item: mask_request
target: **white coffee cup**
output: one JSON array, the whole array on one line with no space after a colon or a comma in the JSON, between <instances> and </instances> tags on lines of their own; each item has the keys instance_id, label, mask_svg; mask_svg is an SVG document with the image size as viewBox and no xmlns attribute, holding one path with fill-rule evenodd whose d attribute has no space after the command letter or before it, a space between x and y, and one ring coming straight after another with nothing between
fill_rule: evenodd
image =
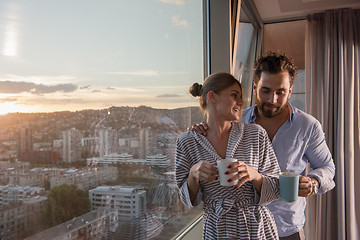
<instances>
[{"instance_id":1,"label":"white coffee cup","mask_svg":"<svg viewBox=\"0 0 360 240\"><path fill-rule=\"evenodd\" d=\"M225 174L225 172L229 171L229 169L228 167L231 163L236 162L237 162L237 159L231 158L227 158L219 160L217 162L218 175L219 174L220 185L225 186L232 186L237 184L238 180L233 180L230 182L228 182L229 179L235 176L236 176L237 172L232 174Z\"/></svg>"}]
</instances>

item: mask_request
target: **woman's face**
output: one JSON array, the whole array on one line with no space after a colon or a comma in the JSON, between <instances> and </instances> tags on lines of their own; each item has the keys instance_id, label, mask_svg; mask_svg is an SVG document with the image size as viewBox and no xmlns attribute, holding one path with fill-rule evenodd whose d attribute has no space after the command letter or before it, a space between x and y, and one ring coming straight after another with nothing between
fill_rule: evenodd
<instances>
[{"instance_id":1,"label":"woman's face","mask_svg":"<svg viewBox=\"0 0 360 240\"><path fill-rule=\"evenodd\" d=\"M214 100L215 111L216 117L222 119L226 121L240 120L241 118L241 113L243 105L242 94L239 84L235 84L223 90L216 94L215 92L214 97L215 102Z\"/></svg>"}]
</instances>

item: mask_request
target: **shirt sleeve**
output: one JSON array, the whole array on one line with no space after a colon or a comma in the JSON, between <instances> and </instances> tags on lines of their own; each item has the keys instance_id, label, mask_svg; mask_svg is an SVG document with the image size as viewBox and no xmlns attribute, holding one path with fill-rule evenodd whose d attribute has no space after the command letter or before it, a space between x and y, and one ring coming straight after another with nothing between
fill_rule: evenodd
<instances>
[{"instance_id":1,"label":"shirt sleeve","mask_svg":"<svg viewBox=\"0 0 360 240\"><path fill-rule=\"evenodd\" d=\"M317 120L313 128L305 154L310 164L311 169L314 169L309 172L308 176L317 178L319 182L320 186L318 193L319 194L325 193L335 187L335 183L333 179L335 174L335 165L332 156L328 147L325 140L325 135L320 124Z\"/></svg>"},{"instance_id":2,"label":"shirt sleeve","mask_svg":"<svg viewBox=\"0 0 360 240\"><path fill-rule=\"evenodd\" d=\"M180 191L180 194L181 200L186 207L191 208L200 204L201 200L200 193L200 189L193 204L191 203L187 181L191 166L192 166L189 154L187 154L184 148L184 144L182 142L180 138L179 137L177 141L176 152L176 177L177 185Z\"/></svg>"},{"instance_id":3,"label":"shirt sleeve","mask_svg":"<svg viewBox=\"0 0 360 240\"><path fill-rule=\"evenodd\" d=\"M258 172L263 176L263 180L260 197L258 204L261 205L266 205L271 202L279 199L279 178L280 170L277 159L275 154L271 143L265 130L262 130L259 138L260 142L260 157L259 162L260 160Z\"/></svg>"}]
</instances>

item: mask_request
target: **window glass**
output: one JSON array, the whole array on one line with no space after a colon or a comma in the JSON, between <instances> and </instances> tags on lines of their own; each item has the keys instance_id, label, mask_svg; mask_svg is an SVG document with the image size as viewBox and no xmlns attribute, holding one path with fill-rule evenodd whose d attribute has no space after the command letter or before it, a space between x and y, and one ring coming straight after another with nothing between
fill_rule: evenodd
<instances>
[{"instance_id":1,"label":"window glass","mask_svg":"<svg viewBox=\"0 0 360 240\"><path fill-rule=\"evenodd\" d=\"M264 24L264 52L269 51L273 51L280 52L281 54L285 53L287 56L292 58L296 67L297 67L298 74L294 83L291 96L289 102L294 106L304 111L305 111L305 36L306 20L297 20L299 21L282 22L278 23Z\"/></svg>"},{"instance_id":2,"label":"window glass","mask_svg":"<svg viewBox=\"0 0 360 240\"><path fill-rule=\"evenodd\" d=\"M256 46L257 30L251 22L241 6L240 16L240 20L238 28L236 48L233 73L235 77L241 82L243 88L244 104L244 109L250 106L251 102L252 84L253 68L253 64L255 57Z\"/></svg>"},{"instance_id":3,"label":"window glass","mask_svg":"<svg viewBox=\"0 0 360 240\"><path fill-rule=\"evenodd\" d=\"M190 96L188 89L193 82L203 82L203 30L202 1L192 0L142 0L138 1L118 0L70 0L52 1L2 0L0 5L0 108L0 206L4 214L0 220L5 228L0 228L1 239L46 239L76 236L82 239L170 239L187 224L194 215L201 213L201 208L189 213L180 202L174 177L175 151L176 137L193 124L203 121L203 116L198 107L198 101ZM20 213L12 213L17 208Z\"/></svg>"}]
</instances>

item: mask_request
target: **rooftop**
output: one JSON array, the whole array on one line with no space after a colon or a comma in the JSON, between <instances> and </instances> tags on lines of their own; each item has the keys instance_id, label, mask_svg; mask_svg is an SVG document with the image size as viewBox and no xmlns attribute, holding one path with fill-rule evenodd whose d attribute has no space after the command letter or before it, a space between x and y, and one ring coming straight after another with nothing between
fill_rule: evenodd
<instances>
[{"instance_id":1,"label":"rooftop","mask_svg":"<svg viewBox=\"0 0 360 240\"><path fill-rule=\"evenodd\" d=\"M113 191L124 193L131 193L136 192L140 190L139 188L124 186L100 186L96 188L91 190L92 191L102 191L106 192Z\"/></svg>"},{"instance_id":2,"label":"rooftop","mask_svg":"<svg viewBox=\"0 0 360 240\"><path fill-rule=\"evenodd\" d=\"M110 213L107 213L102 210L95 210L85 214L68 221L39 233L29 237L25 239L28 240L34 240L55 239L62 236L63 236L72 230L80 229L85 226L86 226L92 222L98 220L99 217L105 217L105 216Z\"/></svg>"}]
</instances>

